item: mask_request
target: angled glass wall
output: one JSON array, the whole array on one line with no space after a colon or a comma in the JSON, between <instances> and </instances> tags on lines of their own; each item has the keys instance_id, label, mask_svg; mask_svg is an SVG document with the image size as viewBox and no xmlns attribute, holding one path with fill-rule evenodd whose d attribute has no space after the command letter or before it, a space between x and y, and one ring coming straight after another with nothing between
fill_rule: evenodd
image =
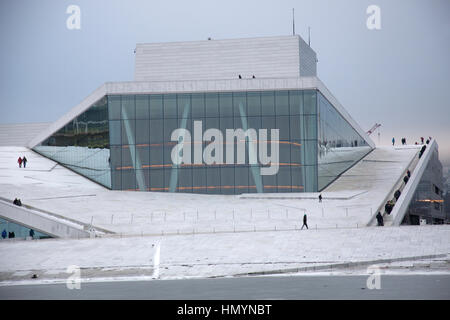
<instances>
[{"instance_id":1,"label":"angled glass wall","mask_svg":"<svg viewBox=\"0 0 450 320\"><path fill-rule=\"evenodd\" d=\"M317 90L280 90L266 91L157 94L127 94L106 96L41 143L34 150L107 187L116 190L127 190L221 194L292 192L313 192L321 190L370 151L370 146Z\"/></svg>"},{"instance_id":2,"label":"angled glass wall","mask_svg":"<svg viewBox=\"0 0 450 320\"><path fill-rule=\"evenodd\" d=\"M87 110L75 118L55 133L38 145L33 148L33 150L61 164L86 177L111 189L111 167L110 169L109 128L107 98L104 97L95 103Z\"/></svg>"},{"instance_id":3,"label":"angled glass wall","mask_svg":"<svg viewBox=\"0 0 450 320\"><path fill-rule=\"evenodd\" d=\"M328 100L318 91L318 106L319 110L318 117L318 189L322 190L333 181L341 174L352 166L372 150L368 144L346 120L342 117Z\"/></svg>"},{"instance_id":4,"label":"angled glass wall","mask_svg":"<svg viewBox=\"0 0 450 320\"><path fill-rule=\"evenodd\" d=\"M112 183L112 189L127 190L205 193L212 194L236 194L252 192L292 192L313 191L317 189L317 105L316 91L288 90L283 91L199 93L183 94L141 95L108 95ZM279 158L276 162L272 160L269 165L260 161L260 142L267 142L267 155L271 156L274 150L278 149ZM177 164L173 162L173 152L177 145L182 147L181 157L186 153L186 161ZM256 136L238 136L228 139L227 130L240 130L246 133L254 132ZM185 135L181 140L171 139L176 129L184 129ZM261 169L276 165L278 169L274 174L261 174ZM279 139L276 143L272 141L271 129L279 129ZM259 129L267 129L267 137L261 137ZM205 161L205 152L213 158L214 162ZM220 131L220 136L209 134ZM228 148L232 148L233 152L229 156ZM238 158L241 151L245 158ZM249 159L259 159L253 162Z\"/></svg>"}]
</instances>

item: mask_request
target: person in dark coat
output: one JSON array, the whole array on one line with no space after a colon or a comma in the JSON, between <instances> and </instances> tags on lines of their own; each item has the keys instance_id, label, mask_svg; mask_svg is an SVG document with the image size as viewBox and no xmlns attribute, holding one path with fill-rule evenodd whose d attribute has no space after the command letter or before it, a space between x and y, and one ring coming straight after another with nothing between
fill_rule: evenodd
<instances>
[{"instance_id":1,"label":"person in dark coat","mask_svg":"<svg viewBox=\"0 0 450 320\"><path fill-rule=\"evenodd\" d=\"M405 176L403 180L406 185L409 179L408 176Z\"/></svg>"},{"instance_id":2,"label":"person in dark coat","mask_svg":"<svg viewBox=\"0 0 450 320\"><path fill-rule=\"evenodd\" d=\"M393 136L392 140L392 144L394 147L395 142L395 138Z\"/></svg>"},{"instance_id":3,"label":"person in dark coat","mask_svg":"<svg viewBox=\"0 0 450 320\"><path fill-rule=\"evenodd\" d=\"M378 226L384 226L383 219L383 215L382 217L381 212L378 212L377 216L375 217L377 218Z\"/></svg>"},{"instance_id":4,"label":"person in dark coat","mask_svg":"<svg viewBox=\"0 0 450 320\"><path fill-rule=\"evenodd\" d=\"M411 174L410 170L407 170L407 175L409 179L411 175Z\"/></svg>"},{"instance_id":5,"label":"person in dark coat","mask_svg":"<svg viewBox=\"0 0 450 320\"><path fill-rule=\"evenodd\" d=\"M24 167L25 168L26 168L26 164L28 160L27 159L24 155L22 160Z\"/></svg>"},{"instance_id":6,"label":"person in dark coat","mask_svg":"<svg viewBox=\"0 0 450 320\"><path fill-rule=\"evenodd\" d=\"M320 193L319 195L318 199L319 197L319 202L322 202L322 196Z\"/></svg>"},{"instance_id":7,"label":"person in dark coat","mask_svg":"<svg viewBox=\"0 0 450 320\"><path fill-rule=\"evenodd\" d=\"M390 201L388 201L385 206L385 210L387 214L390 214L392 212L393 206L392 202Z\"/></svg>"},{"instance_id":8,"label":"person in dark coat","mask_svg":"<svg viewBox=\"0 0 450 320\"><path fill-rule=\"evenodd\" d=\"M307 223L307 216L305 212L303 219L303 224L301 229L303 229L303 228L305 225L307 229L309 229Z\"/></svg>"},{"instance_id":9,"label":"person in dark coat","mask_svg":"<svg viewBox=\"0 0 450 320\"><path fill-rule=\"evenodd\" d=\"M30 229L29 234L30 237L33 238L35 233L33 229Z\"/></svg>"},{"instance_id":10,"label":"person in dark coat","mask_svg":"<svg viewBox=\"0 0 450 320\"><path fill-rule=\"evenodd\" d=\"M6 229L5 228L2 232L2 234L1 234L3 239L5 239L7 235Z\"/></svg>"},{"instance_id":11,"label":"person in dark coat","mask_svg":"<svg viewBox=\"0 0 450 320\"><path fill-rule=\"evenodd\" d=\"M394 197L397 201L400 196L401 194L401 192L402 191L398 190L394 193Z\"/></svg>"}]
</instances>

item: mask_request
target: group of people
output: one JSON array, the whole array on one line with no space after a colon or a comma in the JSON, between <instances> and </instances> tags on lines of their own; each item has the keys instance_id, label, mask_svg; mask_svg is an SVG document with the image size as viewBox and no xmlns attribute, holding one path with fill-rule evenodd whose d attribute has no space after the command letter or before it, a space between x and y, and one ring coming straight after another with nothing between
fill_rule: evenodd
<instances>
[{"instance_id":1,"label":"group of people","mask_svg":"<svg viewBox=\"0 0 450 320\"><path fill-rule=\"evenodd\" d=\"M7 231L4 229L2 232L2 237L4 240L7 236L8 235L8 238L15 238L15 234L13 230L13 232L8 232L8 233L7 235Z\"/></svg>"},{"instance_id":2,"label":"group of people","mask_svg":"<svg viewBox=\"0 0 450 320\"><path fill-rule=\"evenodd\" d=\"M424 145L426 143L428 145L432 138L431 135L426 141L425 143L425 141L424 137L420 137L421 144ZM406 145L407 144L406 139L407 138L403 138L401 139L402 145ZM395 137L393 137L392 140L392 145L395 145ZM415 145L419 145L419 144L416 140Z\"/></svg>"},{"instance_id":3,"label":"group of people","mask_svg":"<svg viewBox=\"0 0 450 320\"><path fill-rule=\"evenodd\" d=\"M8 235L8 238L15 238L15 234L13 230L12 232L7 232L5 228L4 230L3 230L1 235L3 239L6 239ZM33 238L34 238L35 233L33 229L30 229L29 234L30 237Z\"/></svg>"},{"instance_id":4,"label":"group of people","mask_svg":"<svg viewBox=\"0 0 450 320\"><path fill-rule=\"evenodd\" d=\"M22 167L22 163L24 168L26 168L26 164L28 160L27 159L24 155L23 158L19 157L17 161L19 165L19 169L20 168Z\"/></svg>"}]
</instances>

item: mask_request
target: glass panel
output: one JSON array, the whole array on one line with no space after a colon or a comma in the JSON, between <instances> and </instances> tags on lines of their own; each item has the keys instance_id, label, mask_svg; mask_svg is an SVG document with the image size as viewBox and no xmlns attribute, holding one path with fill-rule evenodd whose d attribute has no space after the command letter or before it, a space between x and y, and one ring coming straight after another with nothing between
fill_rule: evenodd
<instances>
[{"instance_id":1,"label":"glass panel","mask_svg":"<svg viewBox=\"0 0 450 320\"><path fill-rule=\"evenodd\" d=\"M138 144L148 144L150 131L149 124L150 124L149 120L136 120L136 139L135 143Z\"/></svg>"},{"instance_id":2,"label":"glass panel","mask_svg":"<svg viewBox=\"0 0 450 320\"><path fill-rule=\"evenodd\" d=\"M265 92L261 93L261 105L262 109L261 114L264 116L274 116L275 114L275 97L274 92Z\"/></svg>"},{"instance_id":3,"label":"glass panel","mask_svg":"<svg viewBox=\"0 0 450 320\"><path fill-rule=\"evenodd\" d=\"M220 116L223 117L232 117L233 115L232 97L232 93L220 93L219 96L219 106Z\"/></svg>"},{"instance_id":4,"label":"glass panel","mask_svg":"<svg viewBox=\"0 0 450 320\"><path fill-rule=\"evenodd\" d=\"M121 96L117 95L119 96L108 96L108 98L109 120L120 120L121 118Z\"/></svg>"},{"instance_id":5,"label":"glass panel","mask_svg":"<svg viewBox=\"0 0 450 320\"><path fill-rule=\"evenodd\" d=\"M242 115L246 116L247 114L247 110L246 93L244 92L240 92L238 93L234 93L233 96L233 109L234 117L239 119Z\"/></svg>"},{"instance_id":6,"label":"glass panel","mask_svg":"<svg viewBox=\"0 0 450 320\"><path fill-rule=\"evenodd\" d=\"M167 118L176 118L177 116L177 104L176 95L172 94L168 95L164 95L163 98L163 107L164 117Z\"/></svg>"},{"instance_id":7,"label":"glass panel","mask_svg":"<svg viewBox=\"0 0 450 320\"><path fill-rule=\"evenodd\" d=\"M260 92L249 92L247 95L247 115L250 116L260 116L261 114L261 101Z\"/></svg>"},{"instance_id":8,"label":"glass panel","mask_svg":"<svg viewBox=\"0 0 450 320\"><path fill-rule=\"evenodd\" d=\"M153 119L162 119L163 117L163 104L162 95L151 95L149 99L150 109L150 118Z\"/></svg>"},{"instance_id":9,"label":"glass panel","mask_svg":"<svg viewBox=\"0 0 450 320\"><path fill-rule=\"evenodd\" d=\"M34 148L33 150L88 178L111 189L110 146L110 133L108 105L108 98L104 97L91 106L84 112L72 120L55 133ZM120 96L111 98L113 109L113 114L115 117L120 116ZM114 143L120 143L120 131L116 135L117 124L120 121L112 121L114 132L112 136Z\"/></svg>"},{"instance_id":10,"label":"glass panel","mask_svg":"<svg viewBox=\"0 0 450 320\"><path fill-rule=\"evenodd\" d=\"M276 115L289 115L289 98L288 91L276 91L275 94L275 105Z\"/></svg>"},{"instance_id":11,"label":"glass panel","mask_svg":"<svg viewBox=\"0 0 450 320\"><path fill-rule=\"evenodd\" d=\"M207 191L207 183L206 168L196 168L194 167L192 171L193 187L193 192L196 193L206 193Z\"/></svg>"},{"instance_id":12,"label":"glass panel","mask_svg":"<svg viewBox=\"0 0 450 320\"><path fill-rule=\"evenodd\" d=\"M372 149L367 143L337 111L320 92L318 95L319 113L318 128L318 188L323 189L345 171L366 155Z\"/></svg>"},{"instance_id":13,"label":"glass panel","mask_svg":"<svg viewBox=\"0 0 450 320\"><path fill-rule=\"evenodd\" d=\"M206 116L209 117L215 117L219 116L219 105L218 94L216 93L206 93L205 96L205 101L206 107L205 105Z\"/></svg>"},{"instance_id":14,"label":"glass panel","mask_svg":"<svg viewBox=\"0 0 450 320\"><path fill-rule=\"evenodd\" d=\"M136 119L149 119L150 114L149 111L149 99L148 95L137 95L135 99L136 107Z\"/></svg>"},{"instance_id":15,"label":"glass panel","mask_svg":"<svg viewBox=\"0 0 450 320\"><path fill-rule=\"evenodd\" d=\"M200 119L204 117L205 115L205 99L203 94L192 94L192 118L196 119Z\"/></svg>"},{"instance_id":16,"label":"glass panel","mask_svg":"<svg viewBox=\"0 0 450 320\"><path fill-rule=\"evenodd\" d=\"M111 121L109 122L110 132L110 141L111 145L120 145L121 143L121 122L117 120L118 121Z\"/></svg>"},{"instance_id":17,"label":"glass panel","mask_svg":"<svg viewBox=\"0 0 450 320\"><path fill-rule=\"evenodd\" d=\"M289 141L290 139L290 121L289 116L277 116L275 119L275 125L279 130L279 139L283 141Z\"/></svg>"},{"instance_id":18,"label":"glass panel","mask_svg":"<svg viewBox=\"0 0 450 320\"><path fill-rule=\"evenodd\" d=\"M136 174L134 170L122 170L122 190L135 190L137 189L136 182Z\"/></svg>"},{"instance_id":19,"label":"glass panel","mask_svg":"<svg viewBox=\"0 0 450 320\"><path fill-rule=\"evenodd\" d=\"M289 101L290 113L291 115L295 115L302 114L303 112L303 92L301 91L289 91Z\"/></svg>"},{"instance_id":20,"label":"glass panel","mask_svg":"<svg viewBox=\"0 0 450 320\"><path fill-rule=\"evenodd\" d=\"M208 167L206 173L207 171L207 179L208 191L206 192L213 194L219 194L221 193L220 174L220 168L214 167Z\"/></svg>"},{"instance_id":21,"label":"glass panel","mask_svg":"<svg viewBox=\"0 0 450 320\"><path fill-rule=\"evenodd\" d=\"M224 194L234 194L234 184L235 186L234 179L234 166L230 167L226 166L228 167L222 167L221 170L221 193Z\"/></svg>"},{"instance_id":22,"label":"glass panel","mask_svg":"<svg viewBox=\"0 0 450 320\"><path fill-rule=\"evenodd\" d=\"M122 95L122 100L121 98L122 104L122 110L121 108L122 115L122 119L135 119L135 102L134 95Z\"/></svg>"},{"instance_id":23,"label":"glass panel","mask_svg":"<svg viewBox=\"0 0 450 320\"><path fill-rule=\"evenodd\" d=\"M178 113L178 117L179 119L186 118L191 118L191 98L189 94L178 94L177 97Z\"/></svg>"},{"instance_id":24,"label":"glass panel","mask_svg":"<svg viewBox=\"0 0 450 320\"><path fill-rule=\"evenodd\" d=\"M167 190L164 190L164 173L163 169L153 169L151 170L150 171L150 189L151 191L155 191L162 192Z\"/></svg>"},{"instance_id":25,"label":"glass panel","mask_svg":"<svg viewBox=\"0 0 450 320\"><path fill-rule=\"evenodd\" d=\"M304 114L315 114L317 113L316 104L317 99L315 90L306 90L308 91L304 91L303 95L304 99Z\"/></svg>"}]
</instances>

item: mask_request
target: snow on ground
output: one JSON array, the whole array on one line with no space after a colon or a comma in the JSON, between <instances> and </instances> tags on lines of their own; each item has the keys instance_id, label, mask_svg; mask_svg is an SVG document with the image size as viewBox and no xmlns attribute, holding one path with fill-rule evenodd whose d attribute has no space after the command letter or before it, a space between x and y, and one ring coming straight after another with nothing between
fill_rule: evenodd
<instances>
[{"instance_id":1,"label":"snow on ground","mask_svg":"<svg viewBox=\"0 0 450 320\"><path fill-rule=\"evenodd\" d=\"M13 147L0 147L0 197L9 199L20 198L24 204L85 223L90 223L118 234L95 239L72 240L0 241L0 281L4 282L14 279L29 279L31 273L38 273L40 278L65 277L68 265L79 265L87 277L143 276L150 278L154 271L153 265L156 245L161 244L159 274L162 279L193 277L222 276L352 262L443 254L448 254L450 247L450 226L364 227L384 198L417 153L417 148L378 148L348 171L323 192L324 202L318 203L317 194L253 194L238 196L111 191L25 148ZM17 158L24 155L29 159L27 168L18 168ZM305 211L308 215L309 230L300 230Z\"/></svg>"},{"instance_id":2,"label":"snow on ground","mask_svg":"<svg viewBox=\"0 0 450 320\"><path fill-rule=\"evenodd\" d=\"M112 237L92 239L72 240L0 241L0 255L2 259L0 266L0 279L4 281L22 277L28 279L32 271L44 279L54 274L66 275L65 270L70 265L77 265L81 267L92 277L102 277L107 270L120 270L129 276L134 276L139 267L153 268L156 246L160 244L160 256L159 273L161 279L196 277L231 276L246 273L268 271L352 262L446 254L450 253L450 226L441 226L408 226L384 228L378 227L367 228L265 232L245 232L218 234L212 236L208 234L164 236L160 237Z\"/></svg>"},{"instance_id":3,"label":"snow on ground","mask_svg":"<svg viewBox=\"0 0 450 320\"><path fill-rule=\"evenodd\" d=\"M301 227L303 214L307 212L309 228L364 227L374 215L394 183L400 178L411 160L417 153L417 147L401 148L385 147L376 149L327 188L323 193L323 202L318 204L317 193L250 194L245 196L119 191L111 191L25 148L17 147L0 147L0 196L9 199L20 198L24 204L89 224L117 233L130 235L180 233L211 233L223 231L245 231L294 230ZM29 161L27 167L19 169L17 163L17 156L26 155Z\"/></svg>"}]
</instances>

